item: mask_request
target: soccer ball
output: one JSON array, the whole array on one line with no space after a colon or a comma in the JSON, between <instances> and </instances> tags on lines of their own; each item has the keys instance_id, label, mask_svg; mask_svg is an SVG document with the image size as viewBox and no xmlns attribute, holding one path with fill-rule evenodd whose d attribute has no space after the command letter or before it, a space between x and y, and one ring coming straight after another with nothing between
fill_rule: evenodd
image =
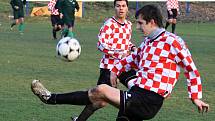
<instances>
[{"instance_id":1,"label":"soccer ball","mask_svg":"<svg viewBox=\"0 0 215 121\"><path fill-rule=\"evenodd\" d=\"M64 37L66 38L62 38L58 43L56 47L56 51L58 56L62 59L68 61L73 61L79 57L81 52L81 47L77 39L68 37Z\"/></svg>"}]
</instances>

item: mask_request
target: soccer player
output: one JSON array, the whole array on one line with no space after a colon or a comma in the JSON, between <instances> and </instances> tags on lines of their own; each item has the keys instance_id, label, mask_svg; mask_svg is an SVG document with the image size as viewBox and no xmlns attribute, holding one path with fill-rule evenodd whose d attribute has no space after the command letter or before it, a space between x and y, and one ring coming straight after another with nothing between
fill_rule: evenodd
<instances>
[{"instance_id":1,"label":"soccer player","mask_svg":"<svg viewBox=\"0 0 215 121\"><path fill-rule=\"evenodd\" d=\"M48 4L48 8L51 13L51 21L53 29L52 30L53 37L56 41L57 37L57 35L56 35L58 30L59 31L60 31L63 25L63 23L60 17L60 15L57 8L56 10L55 7L57 0L50 0L50 2Z\"/></svg>"},{"instance_id":2,"label":"soccer player","mask_svg":"<svg viewBox=\"0 0 215 121\"><path fill-rule=\"evenodd\" d=\"M23 35L24 27L24 12L23 8L24 10L24 5L26 4L26 0L11 0L10 3L13 10L14 20L15 20L11 25L11 30L12 30L14 25L18 25L19 23L19 27L18 29L21 35L22 33Z\"/></svg>"},{"instance_id":3,"label":"soccer player","mask_svg":"<svg viewBox=\"0 0 215 121\"><path fill-rule=\"evenodd\" d=\"M100 62L100 74L99 78L97 82L97 85L102 84L106 84L111 86L110 79L110 70L113 66L115 64L124 57L128 55L130 53L135 50L136 47L131 42L132 27L132 23L130 21L126 20L126 16L128 12L128 1L126 0L114 0L114 4L115 14L114 16L106 20L103 26L102 26L98 35L98 40L99 38L97 45L98 48L103 54L102 58ZM97 108L95 108L91 105L87 105L84 109L79 116L74 118L73 120L76 121L85 121L94 113ZM119 77L120 82L125 82L125 80L134 78L136 73L134 70L133 70L126 72L122 73ZM126 86L127 86L127 83L122 83Z\"/></svg>"},{"instance_id":4,"label":"soccer player","mask_svg":"<svg viewBox=\"0 0 215 121\"><path fill-rule=\"evenodd\" d=\"M73 38L74 36L73 30L75 19L75 10L79 11L77 10L79 10L79 6L76 0L57 0L57 2L55 6L56 10L57 8L60 14L60 18L63 19L63 23L67 25L67 28L64 28L63 33L62 31L62 36L68 36Z\"/></svg>"},{"instance_id":5,"label":"soccer player","mask_svg":"<svg viewBox=\"0 0 215 121\"><path fill-rule=\"evenodd\" d=\"M177 20L176 22L177 18L177 15L181 14L180 13L179 9L179 5L178 0L167 0L166 4L167 8L168 20L167 19L165 28L166 30L171 23L172 25L172 33L175 33L175 31Z\"/></svg>"},{"instance_id":6,"label":"soccer player","mask_svg":"<svg viewBox=\"0 0 215 121\"><path fill-rule=\"evenodd\" d=\"M191 100L197 107L200 113L207 112L209 109L209 105L201 100L202 96L202 87L200 75L195 65L188 48L183 40L179 37L167 31L163 28L162 15L159 9L153 5L146 5L136 12L136 17L137 27L145 37L141 44L138 48L136 52L126 57L113 66L111 70L111 83L115 86L117 76L121 73L130 69L133 68L137 69L137 78L133 79L133 86L127 91L123 91L105 84L101 84L94 88L87 91L77 91L69 93L57 94L52 93L45 88L40 81L36 80L33 81L31 86L33 93L39 97L45 104L64 104L81 105L92 104L98 107L104 107L108 103L120 109L116 121L139 121L151 119L156 115L162 106L163 102L172 92L179 77L180 67L184 69L185 75L187 79L188 93Z\"/></svg>"}]
</instances>

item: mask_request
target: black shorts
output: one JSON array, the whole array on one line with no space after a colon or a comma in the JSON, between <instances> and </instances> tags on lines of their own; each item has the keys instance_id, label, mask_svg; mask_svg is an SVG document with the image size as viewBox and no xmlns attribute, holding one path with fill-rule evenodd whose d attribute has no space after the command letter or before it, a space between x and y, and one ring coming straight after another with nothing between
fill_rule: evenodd
<instances>
[{"instance_id":1,"label":"black shorts","mask_svg":"<svg viewBox=\"0 0 215 121\"><path fill-rule=\"evenodd\" d=\"M168 10L167 12L168 16L168 19L177 19L177 13L178 15L177 10L178 9L171 9L171 10L173 14L171 16Z\"/></svg>"},{"instance_id":2,"label":"black shorts","mask_svg":"<svg viewBox=\"0 0 215 121\"><path fill-rule=\"evenodd\" d=\"M13 11L14 17L14 19L17 19L24 18L24 10L20 8L19 10L15 10Z\"/></svg>"},{"instance_id":3,"label":"black shorts","mask_svg":"<svg viewBox=\"0 0 215 121\"><path fill-rule=\"evenodd\" d=\"M111 86L110 77L110 71L111 70L107 69L100 68L100 75L98 80L97 85L103 84L107 84L107 85ZM118 75L118 78L123 85L127 87L128 87L127 85L128 81L134 78L136 78L136 71L134 70L129 70L131 71L121 73L119 77Z\"/></svg>"},{"instance_id":4,"label":"black shorts","mask_svg":"<svg viewBox=\"0 0 215 121\"><path fill-rule=\"evenodd\" d=\"M154 117L160 109L163 103L164 98L158 94L154 92L140 88L136 86L134 86L128 91L120 91L120 106L118 116L116 120L117 121L125 121L126 118L129 121L137 121L148 120Z\"/></svg>"},{"instance_id":5,"label":"black shorts","mask_svg":"<svg viewBox=\"0 0 215 121\"><path fill-rule=\"evenodd\" d=\"M61 20L59 15L51 15L51 20L52 26L59 25L63 25L63 21Z\"/></svg>"},{"instance_id":6,"label":"black shorts","mask_svg":"<svg viewBox=\"0 0 215 121\"><path fill-rule=\"evenodd\" d=\"M71 21L64 23L66 24L68 28L73 27L74 27L74 20L71 20Z\"/></svg>"}]
</instances>

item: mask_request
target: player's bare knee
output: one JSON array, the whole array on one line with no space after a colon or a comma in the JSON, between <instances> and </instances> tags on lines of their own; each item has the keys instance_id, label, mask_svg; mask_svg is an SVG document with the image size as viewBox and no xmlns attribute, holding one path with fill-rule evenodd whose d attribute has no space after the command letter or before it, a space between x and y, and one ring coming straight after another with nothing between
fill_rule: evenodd
<instances>
[{"instance_id":1,"label":"player's bare knee","mask_svg":"<svg viewBox=\"0 0 215 121\"><path fill-rule=\"evenodd\" d=\"M178 23L177 22L176 19L173 19L172 22L174 24Z\"/></svg>"},{"instance_id":2,"label":"player's bare knee","mask_svg":"<svg viewBox=\"0 0 215 121\"><path fill-rule=\"evenodd\" d=\"M168 22L171 23L174 21L171 19L169 19Z\"/></svg>"},{"instance_id":3,"label":"player's bare knee","mask_svg":"<svg viewBox=\"0 0 215 121\"><path fill-rule=\"evenodd\" d=\"M99 85L94 88L89 90L89 97L93 99L94 100L100 100L104 99L105 95L105 92L107 92L108 85L104 84L100 84L102 85Z\"/></svg>"},{"instance_id":4,"label":"player's bare knee","mask_svg":"<svg viewBox=\"0 0 215 121\"><path fill-rule=\"evenodd\" d=\"M90 89L88 92L89 97L93 97L98 94L98 90L96 86L95 88Z\"/></svg>"},{"instance_id":5,"label":"player's bare knee","mask_svg":"<svg viewBox=\"0 0 215 121\"><path fill-rule=\"evenodd\" d=\"M106 84L100 84L102 85L98 85L98 93L99 91L100 95L104 96L108 94L105 94L110 91L108 91L110 87L110 86Z\"/></svg>"},{"instance_id":6,"label":"player's bare knee","mask_svg":"<svg viewBox=\"0 0 215 121\"><path fill-rule=\"evenodd\" d=\"M18 20L15 21L15 22L17 26L20 22Z\"/></svg>"},{"instance_id":7,"label":"player's bare knee","mask_svg":"<svg viewBox=\"0 0 215 121\"><path fill-rule=\"evenodd\" d=\"M54 29L57 30L58 28L57 24L56 26L55 24Z\"/></svg>"},{"instance_id":8,"label":"player's bare knee","mask_svg":"<svg viewBox=\"0 0 215 121\"><path fill-rule=\"evenodd\" d=\"M99 100L102 100L102 96L103 97L101 92L100 91L99 86L96 86L96 87L89 90L88 92L89 98L91 101L91 102L95 102Z\"/></svg>"}]
</instances>

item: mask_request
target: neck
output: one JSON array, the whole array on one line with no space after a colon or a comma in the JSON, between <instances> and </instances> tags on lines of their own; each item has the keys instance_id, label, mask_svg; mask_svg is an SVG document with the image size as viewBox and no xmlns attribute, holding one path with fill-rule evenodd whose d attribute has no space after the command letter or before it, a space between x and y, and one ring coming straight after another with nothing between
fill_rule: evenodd
<instances>
[{"instance_id":1,"label":"neck","mask_svg":"<svg viewBox=\"0 0 215 121\"><path fill-rule=\"evenodd\" d=\"M156 28L153 30L152 31L148 36L149 39L154 39L164 31L166 30L163 28Z\"/></svg>"},{"instance_id":2,"label":"neck","mask_svg":"<svg viewBox=\"0 0 215 121\"><path fill-rule=\"evenodd\" d=\"M120 18L116 16L113 17L118 21L118 22L123 24L125 21L125 17L121 18Z\"/></svg>"}]
</instances>

